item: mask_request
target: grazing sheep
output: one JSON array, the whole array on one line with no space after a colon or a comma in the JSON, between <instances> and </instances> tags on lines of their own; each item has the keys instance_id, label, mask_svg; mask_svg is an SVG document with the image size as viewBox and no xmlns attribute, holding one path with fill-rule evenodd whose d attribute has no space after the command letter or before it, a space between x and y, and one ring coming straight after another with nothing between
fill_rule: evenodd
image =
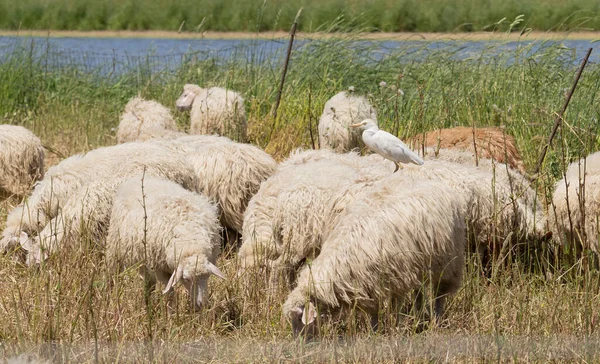
<instances>
[{"instance_id":1,"label":"grazing sheep","mask_svg":"<svg viewBox=\"0 0 600 364\"><path fill-rule=\"evenodd\" d=\"M244 216L243 243L238 254L240 275L255 265L281 271L297 268L305 258L315 257L320 250L323 238L337 220L340 212L355 199L358 192L379 180L389 177L392 163L377 155L362 157L355 153L339 154L326 150L295 152L285 161L280 164L278 171L263 184L258 192L251 200ZM504 165L487 160L480 160L477 168L471 153L456 150L440 150L436 158L431 152L426 157L427 162L423 167L409 166L401 174L416 178L441 181L452 187L462 203L463 213L467 216L471 232L477 239L474 244L482 254L487 254L494 242L503 242L507 237L528 236L540 239L545 233L545 218L543 210L534 191L524 177Z\"/></svg>"},{"instance_id":2,"label":"grazing sheep","mask_svg":"<svg viewBox=\"0 0 600 364\"><path fill-rule=\"evenodd\" d=\"M455 127L453 128L441 129L423 134L419 134L407 139L407 144L417 151L421 146L448 149L458 149L471 152L475 152L474 140L475 138L478 158L482 158L493 159L501 163L507 164L524 175L525 169L516 145L514 137L506 134L503 129L494 127L478 128L475 129L475 135L473 135L473 128L469 127Z\"/></svg>"},{"instance_id":3,"label":"grazing sheep","mask_svg":"<svg viewBox=\"0 0 600 364\"><path fill-rule=\"evenodd\" d=\"M63 206L71 194L87 183L96 180L111 178L128 177L142 172L146 169L148 175L158 176L175 182L190 190L194 190L198 184L194 171L182 155L161 146L145 142L143 143L126 143L114 146L95 149L85 154L71 156L47 171L44 179L37 184L33 192L25 202L10 213L0 241L0 251L6 251L16 245L22 232L31 236L45 227L47 223L59 214L59 207Z\"/></svg>"},{"instance_id":4,"label":"grazing sheep","mask_svg":"<svg viewBox=\"0 0 600 364\"><path fill-rule=\"evenodd\" d=\"M185 134L179 132L170 110L159 103L155 101L148 101L138 96L131 99L126 105L119 124L117 134L117 142L122 143L134 141L144 141L150 139L164 137L177 137Z\"/></svg>"},{"instance_id":5,"label":"grazing sheep","mask_svg":"<svg viewBox=\"0 0 600 364\"><path fill-rule=\"evenodd\" d=\"M158 140L153 142L177 152L183 156L193 168L198 179L197 191L217 201L221 210L221 220L223 225L238 232L242 231L243 216L249 200L259 190L260 184L273 174L277 168L277 163L265 152L257 147L247 144L232 142L229 138L214 136L193 135L171 140Z\"/></svg>"},{"instance_id":6,"label":"grazing sheep","mask_svg":"<svg viewBox=\"0 0 600 364\"><path fill-rule=\"evenodd\" d=\"M106 235L114 198L118 189L129 177L124 178L109 178L92 181L81 187L69 196L56 217L51 220L36 236L29 237L27 233L21 232L19 239L21 247L28 252L26 261L27 265L38 265L67 242L78 242L83 236L90 236L99 246L104 246L103 241Z\"/></svg>"},{"instance_id":7,"label":"grazing sheep","mask_svg":"<svg viewBox=\"0 0 600 364\"><path fill-rule=\"evenodd\" d=\"M29 193L34 183L44 177L44 162L45 152L40 140L30 131L24 127L11 125L0 125L0 196L5 195L10 195L23 196Z\"/></svg>"},{"instance_id":8,"label":"grazing sheep","mask_svg":"<svg viewBox=\"0 0 600 364\"><path fill-rule=\"evenodd\" d=\"M596 253L600 253L599 239L600 191L600 152L596 152L570 164L567 169L565 177L557 182L553 196L552 205L554 218L552 220L554 230L564 242L573 242Z\"/></svg>"},{"instance_id":9,"label":"grazing sheep","mask_svg":"<svg viewBox=\"0 0 600 364\"><path fill-rule=\"evenodd\" d=\"M220 230L217 207L205 197L186 190L173 182L146 177L140 175L123 183L119 189L114 201L110 221L106 247L106 261L116 270L138 265L141 261L146 269L143 274L148 274L154 282L160 281L166 285L162 293L169 293L181 280L190 294L191 301L197 308L201 308L206 296L208 277L212 274L224 279L225 277L215 265L220 251Z\"/></svg>"},{"instance_id":10,"label":"grazing sheep","mask_svg":"<svg viewBox=\"0 0 600 364\"><path fill-rule=\"evenodd\" d=\"M423 286L427 277L431 277L431 286L436 288L435 301L435 311L437 315L442 315L444 297L457 291L461 284L465 249L465 228L461 205L454 190L443 182L435 181L411 180L399 174L381 181L361 195L343 211L333 229L326 238L319 256L301 270L296 287L289 295L283 306L283 312L291 321L294 334L310 335L316 332L316 311L313 304L328 309L359 308L370 314L374 324L381 302L392 299L403 299Z\"/></svg>"},{"instance_id":11,"label":"grazing sheep","mask_svg":"<svg viewBox=\"0 0 600 364\"><path fill-rule=\"evenodd\" d=\"M355 148L361 148L363 144L359 130L350 130L350 125L363 121L365 119L377 120L376 112L367 99L361 96L355 96L344 91L335 95L325 103L324 109L319 121L318 128L320 148L327 148L341 153L349 151Z\"/></svg>"},{"instance_id":12,"label":"grazing sheep","mask_svg":"<svg viewBox=\"0 0 600 364\"><path fill-rule=\"evenodd\" d=\"M244 100L237 92L218 87L212 87L207 89L191 84L185 84L183 90L183 92L176 102L177 108L182 111L191 109L190 122L190 134L215 134L228 136L233 139L243 142L247 139L247 127Z\"/></svg>"},{"instance_id":13,"label":"grazing sheep","mask_svg":"<svg viewBox=\"0 0 600 364\"><path fill-rule=\"evenodd\" d=\"M361 174L353 167L344 164L333 158L297 165L282 165L278 172L264 182L255 196L251 199L245 212L242 236L243 242L238 254L240 275L251 267L269 267L279 273L288 270L289 283L293 282L293 272L305 258L317 255L320 248L326 224L332 219L333 202L337 196L348 193L351 186L361 180ZM276 281L279 275L275 274L271 277Z\"/></svg>"},{"instance_id":14,"label":"grazing sheep","mask_svg":"<svg viewBox=\"0 0 600 364\"><path fill-rule=\"evenodd\" d=\"M542 206L536 194L525 177L503 164L487 159L479 159L479 167L469 163L460 164L455 161L468 161L471 153L455 150L440 150L437 157L425 156L426 163L420 167L408 165L402 170L403 174L415 177L442 181L454 188L456 193L463 198L463 207L465 215L468 219L469 229L476 239L477 248L481 254L486 254L493 250L495 245L502 245L508 238L527 237L538 240L546 238L547 234L547 220ZM376 154L366 157L371 168L375 165L387 164L391 169L391 162L385 160Z\"/></svg>"}]
</instances>

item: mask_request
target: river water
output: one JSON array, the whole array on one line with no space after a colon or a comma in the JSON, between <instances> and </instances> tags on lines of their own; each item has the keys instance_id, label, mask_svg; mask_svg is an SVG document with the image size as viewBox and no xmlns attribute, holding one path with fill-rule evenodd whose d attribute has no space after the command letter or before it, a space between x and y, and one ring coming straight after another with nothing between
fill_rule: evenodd
<instances>
[{"instance_id":1,"label":"river water","mask_svg":"<svg viewBox=\"0 0 600 364\"><path fill-rule=\"evenodd\" d=\"M151 70L176 69L184 62L191 59L217 59L223 61L244 58L249 62L263 63L267 62L276 63L282 61L287 45L287 39L262 40L256 39L160 39L130 38L20 37L0 36L0 61L14 54L19 50L29 52L36 57L43 58L51 65L71 65L90 72L102 69L101 73L113 72L120 73L144 64L151 64ZM578 63L590 47L594 48L590 62L595 63L600 62L600 42L585 40L539 41L517 41L511 42L489 41L411 41L354 41L345 43L350 47L369 49L371 62L396 53L408 59L425 60L430 54L445 52L456 60L475 59L482 58L490 61L502 54L518 53L518 50L526 48L525 56L531 57L552 47L560 50L565 62ZM327 42L315 40L301 39L295 43L294 52L298 52L318 42Z\"/></svg>"}]
</instances>

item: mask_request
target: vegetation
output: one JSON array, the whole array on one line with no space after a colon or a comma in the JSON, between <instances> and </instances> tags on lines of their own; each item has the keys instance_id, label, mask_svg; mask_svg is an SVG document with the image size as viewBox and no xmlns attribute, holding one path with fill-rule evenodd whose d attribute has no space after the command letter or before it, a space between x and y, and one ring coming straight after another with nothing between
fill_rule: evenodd
<instances>
[{"instance_id":1,"label":"vegetation","mask_svg":"<svg viewBox=\"0 0 600 364\"><path fill-rule=\"evenodd\" d=\"M244 0L240 1L196 0L167 1L163 0L101 0L97 1L75 0L6 0L0 3L0 29L111 30L176 30L255 31L288 30L299 8L304 8L299 30L312 32L338 18L347 25L392 32L404 31L435 32L445 32L501 29L507 25L497 24L502 19L513 19L519 15L524 15L527 27L537 30L576 30L582 28L600 29L600 4L593 0L550 0L546 1L526 0L516 1L482 0L355 0L350 2L341 0L307 0L292 2L281 0Z\"/></svg>"},{"instance_id":2,"label":"vegetation","mask_svg":"<svg viewBox=\"0 0 600 364\"><path fill-rule=\"evenodd\" d=\"M114 361L116 357L131 361L131 355L157 361L199 361L234 362L295 360L301 362L431 360L597 360L600 356L594 329L600 315L598 269L586 259L576 259L568 249L558 249L551 243L531 249L525 257L509 252L506 259L496 265L489 276L482 275L475 258L469 259L463 288L449 301L445 321L431 324L423 334L414 316L389 310L382 313L385 318L381 331L374 335L367 330L367 320L358 314L340 323L326 323L323 342L304 345L292 342L290 326L281 316L280 308L286 294L284 288L269 292L260 276L247 285L235 277L234 252L226 252L219 262L229 281L210 280L210 302L202 313L190 312L184 290L178 290L176 307L169 309L158 290L144 305L144 282L133 269L115 278L104 266L101 252L90 238L50 259L38 270L29 269L7 257L0 257L0 342L0 355L31 350L40 355L66 361ZM154 67L155 58L129 60L131 64L114 73L100 67L91 72L81 72L81 64L66 56L61 64L30 48L16 49L0 65L0 123L21 124L33 130L49 149L49 163L56 164L60 158L104 145L114 144L119 115L128 99L138 93L172 107L184 83L225 86L241 91L247 101L251 141L281 160L295 147L311 148L316 145L316 122L328 97L353 85L357 93L368 95L377 109L382 128L403 137L436 128L456 126L503 126L516 140L530 172L573 79L576 63L571 50L552 43L533 52L540 44L520 44L516 49L499 51L505 44L497 43L465 59L459 53L463 45L458 42L434 49L423 43L408 45L382 56L375 43L355 42L351 34L334 40L314 41L294 51L277 120L271 118L283 54L278 53L278 62L253 61L263 57L252 48L237 50L227 57L190 55L188 62L175 69ZM537 186L542 198L550 193L568 162L599 148L598 101L600 86L600 67L594 64L587 67L567 112L565 122L547 158ZM0 229L7 213L19 201L9 200L0 203ZM187 115L177 113L179 123L186 127ZM35 347L52 341L52 346Z\"/></svg>"}]
</instances>

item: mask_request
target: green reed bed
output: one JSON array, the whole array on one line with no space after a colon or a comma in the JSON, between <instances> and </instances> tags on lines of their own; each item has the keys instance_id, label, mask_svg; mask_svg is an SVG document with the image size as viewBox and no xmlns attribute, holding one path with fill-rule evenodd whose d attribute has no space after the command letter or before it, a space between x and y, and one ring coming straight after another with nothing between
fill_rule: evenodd
<instances>
[{"instance_id":1,"label":"green reed bed","mask_svg":"<svg viewBox=\"0 0 600 364\"><path fill-rule=\"evenodd\" d=\"M443 32L506 29L508 24L501 19L513 19L524 14L527 27L536 30L569 30L585 28L599 29L600 23L599 17L600 5L594 0L556 0L544 1L526 0L520 1L480 0L428 0L424 1L408 0L363 0L347 1L337 0L288 2L283 0L250 0L234 1L200 0L196 1L184 0L173 2L162 0L143 1L139 0L103 0L95 1L75 0L57 1L27 0L23 1L7 0L0 4L0 29L116 30L178 30L253 31L288 30L299 8L304 8L299 30L314 32L338 17L345 25L358 26L392 32L409 31Z\"/></svg>"},{"instance_id":2,"label":"green reed bed","mask_svg":"<svg viewBox=\"0 0 600 364\"><path fill-rule=\"evenodd\" d=\"M184 291L178 290L176 306L169 309L159 291L152 293L149 306L144 305L144 282L133 269L115 277L104 266L101 251L90 238L62 251L34 271L6 257L0 257L0 342L0 356L29 351L41 356L70 361L112 361L117 357L162 361L186 360L228 362L296 360L300 362L336 362L393 361L399 358L415 361L446 360L477 361L482 360L597 360L600 355L595 328L600 316L598 301L599 274L594 265L575 260L568 251L554 249L550 243L524 257L516 257L495 268L490 277L483 276L474 257L468 259L463 287L448 303L445 321L423 328L411 314L384 309L381 332L369 333L367 320L360 312L341 322L325 322L323 342L304 345L292 342L291 328L279 311L287 293L283 287L268 291L260 274L245 282L235 277L236 259L221 258L219 265L230 279L226 281L210 280L211 300L201 314L190 312ZM248 49L235 50L232 58L202 57L174 69L153 67L151 61L131 60L137 66L123 73L102 70L81 72L79 62L52 67L43 56L37 59L25 48L0 65L0 123L23 124L39 135L52 152L48 152L50 165L64 157L100 146L114 144L119 115L128 99L138 93L172 107L184 83L226 86L240 91L245 96L251 141L281 160L295 147L311 148L317 142L316 125L326 99L352 85L356 93L367 95L377 109L381 127L402 137L437 128L456 126L503 126L515 139L530 172L572 81L578 62L571 51L556 44L530 55L530 45L524 42L515 50L493 53L505 43L490 43L485 51L459 58L460 42L431 51L428 43L414 43L381 55L372 43L354 43L351 34L332 40L315 42L294 50L277 121L270 117L280 75L281 57L272 63L250 61L265 55ZM552 185L563 174L563 153L567 162L598 149L598 92L600 85L600 68L593 63L587 67L565 117L565 124L548 155L538 187L541 196L553 190ZM0 229L9 210L19 201L0 202ZM187 115L174 111L182 128L188 124ZM545 357L539 346L550 345L554 356ZM440 349L421 353L418 345ZM471 340L482 340L478 345L468 344ZM458 339L456 345L441 345Z\"/></svg>"}]
</instances>

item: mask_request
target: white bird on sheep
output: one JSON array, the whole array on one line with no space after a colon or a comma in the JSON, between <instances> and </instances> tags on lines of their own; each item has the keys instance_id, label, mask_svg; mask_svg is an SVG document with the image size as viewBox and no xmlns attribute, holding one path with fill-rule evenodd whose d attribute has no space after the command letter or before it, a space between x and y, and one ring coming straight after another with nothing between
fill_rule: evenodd
<instances>
[{"instance_id":1,"label":"white bird on sheep","mask_svg":"<svg viewBox=\"0 0 600 364\"><path fill-rule=\"evenodd\" d=\"M359 127L363 129L362 138L366 146L372 151L394 162L396 166L394 173L401 167L399 163L412 163L418 165L423 165L424 161L404 143L395 136L385 131L379 129L376 123L370 119L366 119L359 123L350 125L352 127Z\"/></svg>"}]
</instances>

